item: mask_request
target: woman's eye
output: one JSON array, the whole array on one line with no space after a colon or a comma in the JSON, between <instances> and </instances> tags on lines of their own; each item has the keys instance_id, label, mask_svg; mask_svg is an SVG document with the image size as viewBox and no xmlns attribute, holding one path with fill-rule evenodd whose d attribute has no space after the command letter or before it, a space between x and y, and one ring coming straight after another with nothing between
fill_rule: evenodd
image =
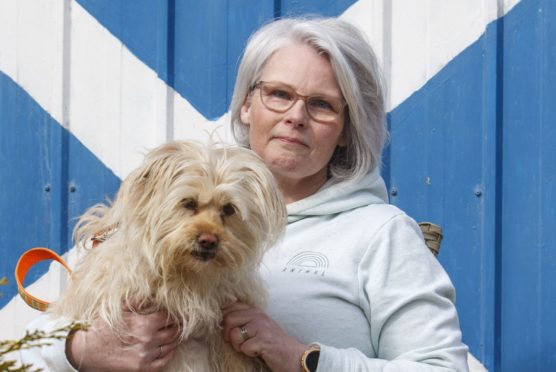
<instances>
[{"instance_id":1,"label":"woman's eye","mask_svg":"<svg viewBox=\"0 0 556 372\"><path fill-rule=\"evenodd\" d=\"M228 203L222 207L222 215L225 216L231 216L231 215L235 214L236 210L234 205L230 203Z\"/></svg>"},{"instance_id":2,"label":"woman's eye","mask_svg":"<svg viewBox=\"0 0 556 372\"><path fill-rule=\"evenodd\" d=\"M320 110L330 111L334 111L332 104L325 100L320 98L318 99L312 99L310 103L312 107L313 107Z\"/></svg>"},{"instance_id":3,"label":"woman's eye","mask_svg":"<svg viewBox=\"0 0 556 372\"><path fill-rule=\"evenodd\" d=\"M198 205L196 201L193 199L183 199L182 202L183 207L188 210L195 211L198 209Z\"/></svg>"},{"instance_id":4,"label":"woman's eye","mask_svg":"<svg viewBox=\"0 0 556 372\"><path fill-rule=\"evenodd\" d=\"M291 100L292 95L288 92L284 90L277 89L273 89L275 90L270 91L269 96L273 98L288 100Z\"/></svg>"}]
</instances>

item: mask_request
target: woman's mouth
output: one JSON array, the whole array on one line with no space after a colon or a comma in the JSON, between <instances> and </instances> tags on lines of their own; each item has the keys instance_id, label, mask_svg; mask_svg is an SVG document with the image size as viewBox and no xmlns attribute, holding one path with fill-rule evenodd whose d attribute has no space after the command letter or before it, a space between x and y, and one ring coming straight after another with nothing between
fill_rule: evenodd
<instances>
[{"instance_id":1,"label":"woman's mouth","mask_svg":"<svg viewBox=\"0 0 556 372\"><path fill-rule=\"evenodd\" d=\"M283 136L275 136L274 139L276 139L284 143L293 145L297 145L307 147L307 145L302 141L298 139L293 137Z\"/></svg>"}]
</instances>

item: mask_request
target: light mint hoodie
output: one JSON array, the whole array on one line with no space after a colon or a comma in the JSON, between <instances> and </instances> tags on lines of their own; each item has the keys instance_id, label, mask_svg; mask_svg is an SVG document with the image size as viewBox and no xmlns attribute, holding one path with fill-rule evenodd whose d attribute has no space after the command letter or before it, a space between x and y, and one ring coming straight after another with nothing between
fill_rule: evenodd
<instances>
[{"instance_id":1,"label":"light mint hoodie","mask_svg":"<svg viewBox=\"0 0 556 372\"><path fill-rule=\"evenodd\" d=\"M376 170L357 183L326 184L318 193L288 205L288 225L285 237L281 243L266 254L261 271L269 290L268 314L288 333L306 343L319 343L321 351L318 367L318 372L385 371L467 371L467 348L461 341L461 332L454 304L454 289L446 273L425 245L418 224L396 207L386 204L387 196L385 184Z\"/></svg>"}]
</instances>

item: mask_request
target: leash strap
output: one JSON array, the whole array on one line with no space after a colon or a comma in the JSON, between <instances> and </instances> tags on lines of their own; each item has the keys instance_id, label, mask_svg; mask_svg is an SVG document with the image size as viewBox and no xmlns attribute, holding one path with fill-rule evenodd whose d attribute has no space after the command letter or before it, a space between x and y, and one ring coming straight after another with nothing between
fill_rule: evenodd
<instances>
[{"instance_id":1,"label":"leash strap","mask_svg":"<svg viewBox=\"0 0 556 372\"><path fill-rule=\"evenodd\" d=\"M45 311L50 303L33 296L26 291L23 286L24 280L29 269L37 263L46 260L53 260L59 262L71 276L72 271L64 260L55 252L47 248L41 247L28 249L18 260L15 271L15 277L19 294L28 305L33 308L40 311ZM92 248L94 248L108 239L117 231L119 225L115 224L108 227L98 232L91 238Z\"/></svg>"},{"instance_id":2,"label":"leash strap","mask_svg":"<svg viewBox=\"0 0 556 372\"><path fill-rule=\"evenodd\" d=\"M23 286L24 280L29 269L37 263L46 260L53 260L59 262L71 276L72 271L63 259L55 252L47 248L41 247L28 249L18 260L15 271L15 277L19 294L28 305L33 308L40 311L45 311L50 303L33 296L26 291ZM94 248L108 239L118 230L118 224L108 226L108 227L98 232L91 238L92 248Z\"/></svg>"},{"instance_id":3,"label":"leash strap","mask_svg":"<svg viewBox=\"0 0 556 372\"><path fill-rule=\"evenodd\" d=\"M19 294L28 305L33 308L40 311L45 311L50 303L33 296L27 292L23 286L24 280L29 269L37 263L46 260L53 260L59 262L71 275L71 270L64 260L55 252L47 248L40 247L32 248L25 252L18 260L15 271L15 276Z\"/></svg>"}]
</instances>

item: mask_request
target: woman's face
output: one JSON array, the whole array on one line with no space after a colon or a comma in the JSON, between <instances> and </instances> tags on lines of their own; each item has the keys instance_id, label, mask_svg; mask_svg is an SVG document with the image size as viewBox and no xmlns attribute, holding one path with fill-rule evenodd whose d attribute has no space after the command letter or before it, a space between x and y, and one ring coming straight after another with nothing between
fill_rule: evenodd
<instances>
[{"instance_id":1,"label":"woman's face","mask_svg":"<svg viewBox=\"0 0 556 372\"><path fill-rule=\"evenodd\" d=\"M337 146L345 146L345 140L342 134L345 115L345 109L334 120L325 123L314 120L309 115L305 107L307 103L302 99L297 100L289 110L281 113L269 109L262 104L260 88L256 88L248 97L241 110L241 119L249 128L250 146L264 161L275 176L284 192L285 186L307 187L315 190L308 190L309 194L315 192L327 179L327 166ZM321 95L342 100L343 98L328 58L320 54L312 47L305 44L294 44L277 50L266 62L262 70L260 81L285 83L294 89L296 93L305 96Z\"/></svg>"}]
</instances>

